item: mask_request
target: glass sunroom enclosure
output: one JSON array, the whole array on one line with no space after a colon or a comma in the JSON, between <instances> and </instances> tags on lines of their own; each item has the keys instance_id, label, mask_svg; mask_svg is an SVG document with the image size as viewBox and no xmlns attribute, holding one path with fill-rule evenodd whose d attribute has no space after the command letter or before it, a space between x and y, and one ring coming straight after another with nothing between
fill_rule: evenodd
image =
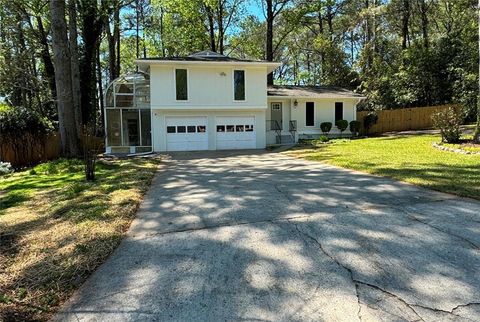
<instances>
[{"instance_id":1,"label":"glass sunroom enclosure","mask_svg":"<svg viewBox=\"0 0 480 322\"><path fill-rule=\"evenodd\" d=\"M110 83L106 91L105 98L105 118L106 140L106 153L137 153L148 152L152 150L151 131L150 88L150 82L149 75L144 73L136 73L119 77Z\"/></svg>"}]
</instances>

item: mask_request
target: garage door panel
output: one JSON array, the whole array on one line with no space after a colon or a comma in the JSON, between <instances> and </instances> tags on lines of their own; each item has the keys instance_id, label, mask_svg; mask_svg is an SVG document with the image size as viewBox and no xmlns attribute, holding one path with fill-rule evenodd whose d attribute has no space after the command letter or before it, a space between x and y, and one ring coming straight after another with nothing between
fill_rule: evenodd
<instances>
[{"instance_id":1,"label":"garage door panel","mask_svg":"<svg viewBox=\"0 0 480 322\"><path fill-rule=\"evenodd\" d=\"M217 149L251 149L256 147L255 117L216 117L216 137Z\"/></svg>"},{"instance_id":2,"label":"garage door panel","mask_svg":"<svg viewBox=\"0 0 480 322\"><path fill-rule=\"evenodd\" d=\"M208 137L206 123L207 125L207 117L166 117L166 123L167 151L183 151L204 150L208 150Z\"/></svg>"}]
</instances>

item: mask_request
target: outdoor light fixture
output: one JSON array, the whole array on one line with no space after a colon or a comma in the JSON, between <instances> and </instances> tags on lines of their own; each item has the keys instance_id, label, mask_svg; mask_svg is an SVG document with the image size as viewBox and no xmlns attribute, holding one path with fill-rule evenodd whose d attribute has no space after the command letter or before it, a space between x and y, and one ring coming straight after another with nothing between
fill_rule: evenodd
<instances>
[{"instance_id":1,"label":"outdoor light fixture","mask_svg":"<svg viewBox=\"0 0 480 322\"><path fill-rule=\"evenodd\" d=\"M298 106L298 102L297 99L295 99L294 104L295 108L296 107Z\"/></svg>"},{"instance_id":2,"label":"outdoor light fixture","mask_svg":"<svg viewBox=\"0 0 480 322\"><path fill-rule=\"evenodd\" d=\"M221 72L220 75L221 76L226 76L226 73L225 72Z\"/></svg>"}]
</instances>

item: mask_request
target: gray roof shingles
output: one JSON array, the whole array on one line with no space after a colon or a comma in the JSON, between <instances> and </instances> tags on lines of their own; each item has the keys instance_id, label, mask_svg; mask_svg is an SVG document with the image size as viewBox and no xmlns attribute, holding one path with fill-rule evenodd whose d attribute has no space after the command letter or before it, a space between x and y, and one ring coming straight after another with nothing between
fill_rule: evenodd
<instances>
[{"instance_id":1,"label":"gray roof shingles","mask_svg":"<svg viewBox=\"0 0 480 322\"><path fill-rule=\"evenodd\" d=\"M265 62L267 61L246 60L242 59L238 59L230 57L211 51L201 51L188 56L166 57L159 57L139 58L138 61L147 60L170 61L200 61L213 62L217 61L224 62Z\"/></svg>"},{"instance_id":2,"label":"gray roof shingles","mask_svg":"<svg viewBox=\"0 0 480 322\"><path fill-rule=\"evenodd\" d=\"M276 85L267 87L267 95L270 96L286 97L311 98L329 98L333 97L358 98L364 98L364 96L360 94L354 92L343 88L330 86L304 86L282 85Z\"/></svg>"}]
</instances>

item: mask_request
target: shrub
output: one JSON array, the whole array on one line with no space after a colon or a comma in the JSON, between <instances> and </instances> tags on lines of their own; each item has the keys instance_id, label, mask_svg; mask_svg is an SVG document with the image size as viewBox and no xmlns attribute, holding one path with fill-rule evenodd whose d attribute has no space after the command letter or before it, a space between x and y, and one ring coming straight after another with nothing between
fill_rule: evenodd
<instances>
[{"instance_id":1,"label":"shrub","mask_svg":"<svg viewBox=\"0 0 480 322\"><path fill-rule=\"evenodd\" d=\"M455 143L459 141L461 135L460 126L462 122L462 116L452 106L435 113L432 116L433 123L435 128L439 129L442 137L442 142Z\"/></svg>"},{"instance_id":2,"label":"shrub","mask_svg":"<svg viewBox=\"0 0 480 322\"><path fill-rule=\"evenodd\" d=\"M332 127L332 123L330 122L323 122L320 124L320 128L322 132L326 135L327 134L331 131Z\"/></svg>"},{"instance_id":3,"label":"shrub","mask_svg":"<svg viewBox=\"0 0 480 322\"><path fill-rule=\"evenodd\" d=\"M341 133L343 133L347 128L349 124L347 120L339 120L335 122L336 127L340 130Z\"/></svg>"},{"instance_id":4,"label":"shrub","mask_svg":"<svg viewBox=\"0 0 480 322\"><path fill-rule=\"evenodd\" d=\"M323 135L322 135L318 138L318 142L319 141L324 143L329 141L329 138L327 136Z\"/></svg>"},{"instance_id":5,"label":"shrub","mask_svg":"<svg viewBox=\"0 0 480 322\"><path fill-rule=\"evenodd\" d=\"M4 175L9 174L13 172L13 169L10 163L8 162L4 162L0 161L0 175Z\"/></svg>"},{"instance_id":6,"label":"shrub","mask_svg":"<svg viewBox=\"0 0 480 322\"><path fill-rule=\"evenodd\" d=\"M371 112L365 116L363 120L363 124L365 129L367 135L372 126L378 122L378 116L375 112Z\"/></svg>"},{"instance_id":7,"label":"shrub","mask_svg":"<svg viewBox=\"0 0 480 322\"><path fill-rule=\"evenodd\" d=\"M349 129L352 134L352 135L357 136L360 130L360 124L362 124L358 121L354 120L352 121L351 121L349 125Z\"/></svg>"}]
</instances>

